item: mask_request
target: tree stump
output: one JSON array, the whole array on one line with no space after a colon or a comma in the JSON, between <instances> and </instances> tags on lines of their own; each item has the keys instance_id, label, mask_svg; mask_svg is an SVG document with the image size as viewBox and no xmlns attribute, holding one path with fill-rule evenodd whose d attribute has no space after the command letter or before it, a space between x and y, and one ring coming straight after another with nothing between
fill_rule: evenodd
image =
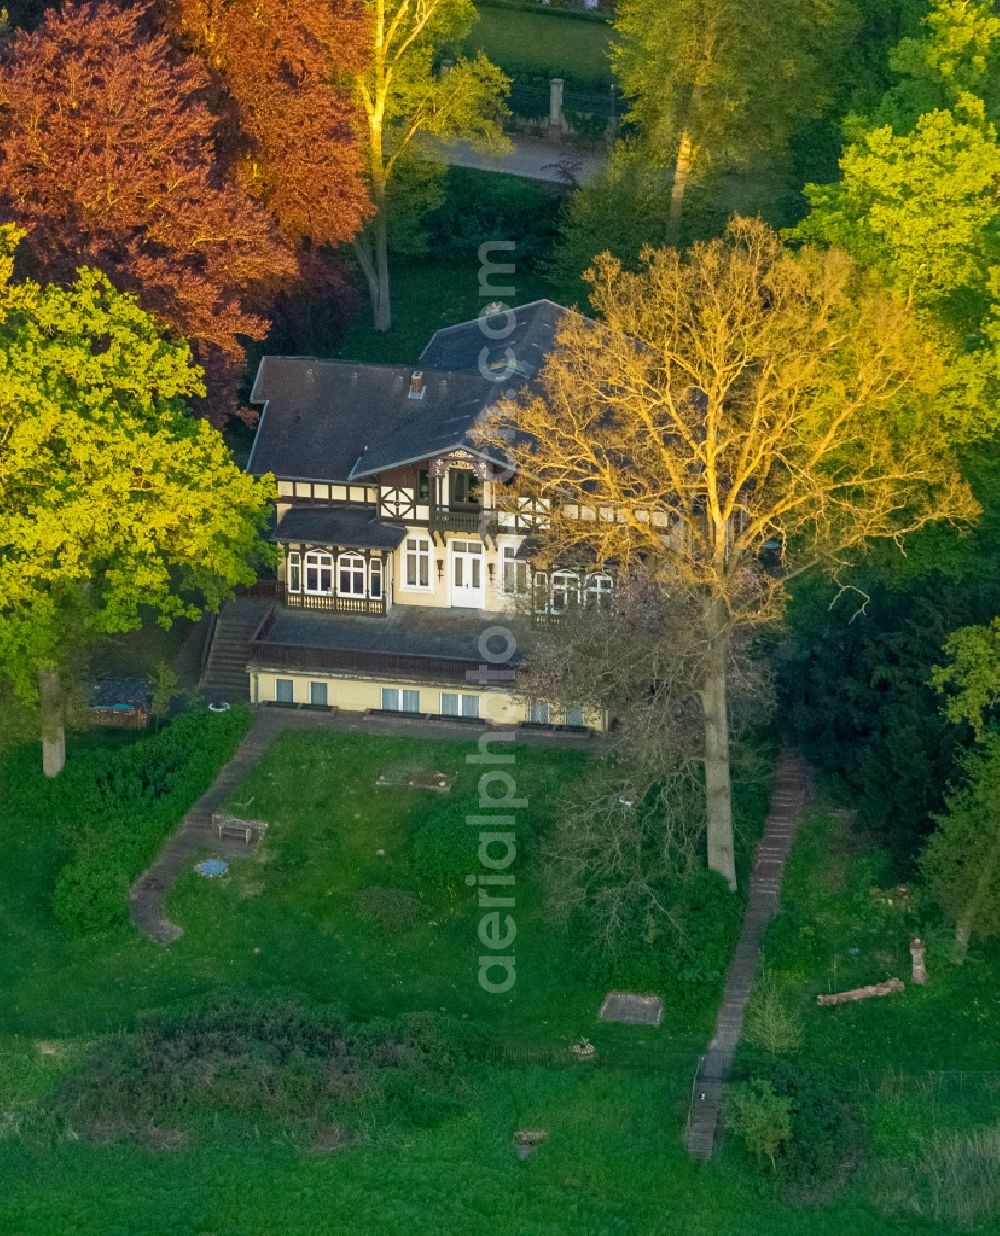
<instances>
[{"instance_id":1,"label":"tree stump","mask_svg":"<svg viewBox=\"0 0 1000 1236\"><path fill-rule=\"evenodd\" d=\"M912 983L922 985L927 984L928 978L925 961L925 944L918 936L910 940L909 949L912 960Z\"/></svg>"}]
</instances>

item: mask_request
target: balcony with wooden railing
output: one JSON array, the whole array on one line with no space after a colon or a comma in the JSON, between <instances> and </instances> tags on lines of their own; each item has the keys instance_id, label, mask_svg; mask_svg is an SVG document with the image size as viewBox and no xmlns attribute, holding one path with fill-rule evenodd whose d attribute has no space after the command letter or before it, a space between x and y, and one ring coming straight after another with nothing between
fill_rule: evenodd
<instances>
[{"instance_id":1,"label":"balcony with wooden railing","mask_svg":"<svg viewBox=\"0 0 1000 1236\"><path fill-rule=\"evenodd\" d=\"M236 596L273 600L292 609L302 609L352 615L385 616L387 609L386 598L354 597L289 591L283 582L275 580L259 580L253 585L241 585L236 590Z\"/></svg>"},{"instance_id":2,"label":"balcony with wooden railing","mask_svg":"<svg viewBox=\"0 0 1000 1236\"><path fill-rule=\"evenodd\" d=\"M431 505L429 513L428 528L432 535L442 535L447 532L481 536L484 539L495 537L499 528L498 519L495 511L475 506L443 506Z\"/></svg>"}]
</instances>

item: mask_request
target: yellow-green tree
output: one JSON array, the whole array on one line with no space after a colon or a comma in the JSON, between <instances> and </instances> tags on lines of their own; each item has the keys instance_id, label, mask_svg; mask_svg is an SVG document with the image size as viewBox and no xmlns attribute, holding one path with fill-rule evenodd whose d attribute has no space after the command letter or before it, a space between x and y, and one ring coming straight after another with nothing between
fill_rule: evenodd
<instances>
[{"instance_id":1,"label":"yellow-green tree","mask_svg":"<svg viewBox=\"0 0 1000 1236\"><path fill-rule=\"evenodd\" d=\"M671 170L672 182L669 215L676 241L689 184L709 173L747 167L754 159L782 153L795 130L830 104L834 95L839 59L858 20L851 0L621 0L616 26L619 37L613 59L625 95L634 100L631 117L638 125L643 156Z\"/></svg>"},{"instance_id":2,"label":"yellow-green tree","mask_svg":"<svg viewBox=\"0 0 1000 1236\"><path fill-rule=\"evenodd\" d=\"M852 118L838 183L805 187L812 211L793 233L798 238L835 245L878 272L894 288L958 328L964 343L975 342L1000 282L999 206L996 190L1000 169L995 82L1000 51L1000 19L986 0L932 0L921 37L903 39L889 58L898 80L870 119Z\"/></svg>"},{"instance_id":3,"label":"yellow-green tree","mask_svg":"<svg viewBox=\"0 0 1000 1236\"><path fill-rule=\"evenodd\" d=\"M672 248L648 253L642 270L630 274L606 254L591 273L596 323L568 314L533 394L505 410L489 434L512 451L525 487L551 499L553 513L540 552L553 563L585 547L590 562L639 567L693 611L701 663L699 689L703 716L708 865L735 887L730 770L730 686L727 677L733 638L781 616L787 580L814 567L835 571L874 538L900 538L936 519L969 520L979 508L959 472L952 442L960 430L946 398L947 355L902 299L888 294L844 254L806 249L792 256L762 223L736 219L724 238L694 246L685 257Z\"/></svg>"},{"instance_id":4,"label":"yellow-green tree","mask_svg":"<svg viewBox=\"0 0 1000 1236\"><path fill-rule=\"evenodd\" d=\"M987 626L963 628L953 633L943 647L949 662L934 669L931 681L946 698L945 713L952 723L970 725L977 740L976 746L965 754L960 767L964 777L948 794L945 812L935 818L937 826L923 854L922 865L933 895L955 924L955 961L963 963L972 937L996 935L1000 930L1000 731L997 727L997 708L1000 703L1000 617Z\"/></svg>"},{"instance_id":5,"label":"yellow-green tree","mask_svg":"<svg viewBox=\"0 0 1000 1236\"><path fill-rule=\"evenodd\" d=\"M143 610L153 609L164 624L219 606L235 583L252 581L271 485L253 480L235 466L217 429L189 414L184 400L203 393L202 377L185 342L175 340L128 295L118 292L103 274L83 267L68 287L13 280L14 253L22 232L8 225L0 228L0 677L25 702L41 704L44 770L54 776L64 763L64 691L66 670L79 650L105 635L138 628Z\"/></svg>"},{"instance_id":6,"label":"yellow-green tree","mask_svg":"<svg viewBox=\"0 0 1000 1236\"><path fill-rule=\"evenodd\" d=\"M922 857L922 867L934 896L955 926L954 961L964 963L971 938L995 936L1000 932L1000 733L993 731L985 735L983 741L963 759L961 769L965 777L948 795L945 812L936 817L936 826Z\"/></svg>"},{"instance_id":7,"label":"yellow-green tree","mask_svg":"<svg viewBox=\"0 0 1000 1236\"><path fill-rule=\"evenodd\" d=\"M449 68L439 63L443 51L460 43L477 17L472 0L367 0L371 42L366 69L356 77L356 92L367 123L366 165L375 214L353 244L368 287L376 331L387 331L392 325L389 265L390 222L418 209L435 151L427 139L448 143L463 139L501 149L505 143L499 123L505 113L503 101L509 83L500 70L481 54L473 59L461 58Z\"/></svg>"}]
</instances>

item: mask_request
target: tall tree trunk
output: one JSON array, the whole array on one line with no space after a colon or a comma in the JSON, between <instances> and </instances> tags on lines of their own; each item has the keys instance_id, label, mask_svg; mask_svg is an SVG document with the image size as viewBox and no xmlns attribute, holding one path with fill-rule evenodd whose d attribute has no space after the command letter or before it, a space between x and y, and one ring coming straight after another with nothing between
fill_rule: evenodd
<instances>
[{"instance_id":1,"label":"tall tree trunk","mask_svg":"<svg viewBox=\"0 0 1000 1236\"><path fill-rule=\"evenodd\" d=\"M369 292L375 331L387 332L392 326L387 227L384 215L384 209L380 209L364 233L355 241L354 248L366 280Z\"/></svg>"},{"instance_id":2,"label":"tall tree trunk","mask_svg":"<svg viewBox=\"0 0 1000 1236\"><path fill-rule=\"evenodd\" d=\"M38 670L38 678L41 718L43 757L43 772L46 777L53 778L61 772L65 764L65 709L61 683L58 670Z\"/></svg>"},{"instance_id":3,"label":"tall tree trunk","mask_svg":"<svg viewBox=\"0 0 1000 1236\"><path fill-rule=\"evenodd\" d=\"M963 964L967 954L972 932L976 924L983 903L986 898L994 877L998 861L1000 861L1000 830L981 866L973 889L956 923L955 934L954 960L956 964Z\"/></svg>"},{"instance_id":4,"label":"tall tree trunk","mask_svg":"<svg viewBox=\"0 0 1000 1236\"><path fill-rule=\"evenodd\" d=\"M690 129L685 128L681 134L673 173L668 222L669 226L668 231L670 240L675 244L679 242L685 195L694 163L694 146Z\"/></svg>"},{"instance_id":5,"label":"tall tree trunk","mask_svg":"<svg viewBox=\"0 0 1000 1236\"><path fill-rule=\"evenodd\" d=\"M736 891L730 767L727 674L729 654L729 638L722 601L712 600L707 603L706 622L709 644L707 653L705 682L702 694L705 728L705 772L708 868L725 877L731 891Z\"/></svg>"}]
</instances>

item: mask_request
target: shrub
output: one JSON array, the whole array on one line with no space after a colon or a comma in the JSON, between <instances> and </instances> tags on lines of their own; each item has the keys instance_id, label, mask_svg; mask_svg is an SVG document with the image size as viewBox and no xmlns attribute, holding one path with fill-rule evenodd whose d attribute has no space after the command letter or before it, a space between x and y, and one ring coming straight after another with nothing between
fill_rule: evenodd
<instances>
[{"instance_id":1,"label":"shrub","mask_svg":"<svg viewBox=\"0 0 1000 1236\"><path fill-rule=\"evenodd\" d=\"M469 253L476 256L484 239L516 242L516 260L519 270L531 268L548 258L557 238L559 215L557 195L552 186L460 168L449 168L446 177L446 195L443 204L427 218L431 252ZM498 250L494 260L502 262L515 259ZM547 87L541 114L548 114Z\"/></svg>"},{"instance_id":2,"label":"shrub","mask_svg":"<svg viewBox=\"0 0 1000 1236\"><path fill-rule=\"evenodd\" d=\"M134 1033L107 1039L59 1083L54 1108L63 1118L140 1133L147 1124L223 1111L265 1116L291 1128L326 1126L333 1119L369 1124L372 1114L428 1127L466 1102L473 1063L466 1045L472 1041L463 1025L438 1015L423 1014L351 1024L335 1009L310 1006L296 995L261 998L228 995L196 1000L145 1019Z\"/></svg>"},{"instance_id":3,"label":"shrub","mask_svg":"<svg viewBox=\"0 0 1000 1236\"><path fill-rule=\"evenodd\" d=\"M467 821L466 812L457 806L447 806L438 811L417 830L412 840L412 860L414 869L419 876L439 887L450 889L458 888L469 873L475 871L477 834Z\"/></svg>"},{"instance_id":4,"label":"shrub","mask_svg":"<svg viewBox=\"0 0 1000 1236\"><path fill-rule=\"evenodd\" d=\"M803 1035L803 1026L801 1017L786 1005L778 990L774 976L769 973L761 976L756 984L747 1009L744 1033L745 1040L752 1045L764 1048L773 1055L796 1050L801 1046Z\"/></svg>"},{"instance_id":5,"label":"shrub","mask_svg":"<svg viewBox=\"0 0 1000 1236\"><path fill-rule=\"evenodd\" d=\"M726 1128L736 1133L742 1140L747 1150L758 1163L770 1162L772 1169L776 1168L776 1156L789 1141L791 1134L791 1101L786 1097L777 1095L771 1082L755 1077L750 1082L738 1084L731 1089L726 1105L725 1120Z\"/></svg>"},{"instance_id":6,"label":"shrub","mask_svg":"<svg viewBox=\"0 0 1000 1236\"><path fill-rule=\"evenodd\" d=\"M164 837L177 825L190 807L211 784L221 766L230 758L249 726L250 710L243 708L216 715L203 711L182 715L157 734L144 737L118 750L95 753L75 762L50 786L35 786L33 809L50 818L73 854L56 879L52 908L60 922L81 934L108 929L127 917L127 888L155 856Z\"/></svg>"},{"instance_id":7,"label":"shrub","mask_svg":"<svg viewBox=\"0 0 1000 1236\"><path fill-rule=\"evenodd\" d=\"M605 918L601 889L587 889L587 897L570 918L569 933L589 945L578 952L580 976L601 985L655 991L664 995L669 1006L694 1011L714 1006L723 983L729 957L739 931L741 905L717 874L701 869L686 880L664 881L655 887L659 902L670 907L670 919L651 916L648 903L641 895L628 903L618 900L619 916L614 935L603 929Z\"/></svg>"},{"instance_id":8,"label":"shrub","mask_svg":"<svg viewBox=\"0 0 1000 1236\"><path fill-rule=\"evenodd\" d=\"M813 1183L829 1179L851 1157L857 1146L859 1127L853 1108L824 1074L807 1066L779 1063L772 1072L771 1079L775 1092L790 1103L791 1135L783 1166L789 1175L800 1181Z\"/></svg>"},{"instance_id":9,"label":"shrub","mask_svg":"<svg viewBox=\"0 0 1000 1236\"><path fill-rule=\"evenodd\" d=\"M101 931L125 918L129 880L125 870L104 847L95 846L84 851L80 856L63 867L57 876L53 899L53 907L56 918L62 923L84 933Z\"/></svg>"}]
</instances>

